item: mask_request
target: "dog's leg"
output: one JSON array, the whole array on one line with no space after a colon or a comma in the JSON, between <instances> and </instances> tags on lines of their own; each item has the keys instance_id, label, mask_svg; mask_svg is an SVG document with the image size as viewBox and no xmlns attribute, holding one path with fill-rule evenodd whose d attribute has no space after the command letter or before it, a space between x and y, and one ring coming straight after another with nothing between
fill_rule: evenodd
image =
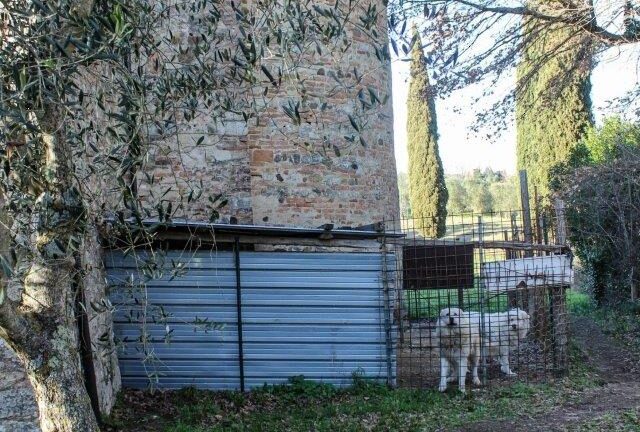
<instances>
[{"instance_id":1,"label":"dog's leg","mask_svg":"<svg viewBox=\"0 0 640 432\"><path fill-rule=\"evenodd\" d=\"M439 391L442 392L446 391L447 387L447 382L449 374L450 366L448 359L443 355L441 353L440 364L441 362L440 373L440 378Z\"/></svg>"},{"instance_id":2,"label":"dog's leg","mask_svg":"<svg viewBox=\"0 0 640 432\"><path fill-rule=\"evenodd\" d=\"M472 359L472 370L473 384L476 385L481 385L481 382L479 378L478 373L479 357L476 352Z\"/></svg>"},{"instance_id":3,"label":"dog's leg","mask_svg":"<svg viewBox=\"0 0 640 432\"><path fill-rule=\"evenodd\" d=\"M499 362L501 366L501 371L508 376L512 377L518 375L510 369L509 358L509 346L501 346L499 352Z\"/></svg>"},{"instance_id":4,"label":"dog's leg","mask_svg":"<svg viewBox=\"0 0 640 432\"><path fill-rule=\"evenodd\" d=\"M450 368L449 373L447 379L447 383L449 383L457 381L457 375L458 374L454 373L453 368Z\"/></svg>"},{"instance_id":5,"label":"dog's leg","mask_svg":"<svg viewBox=\"0 0 640 432\"><path fill-rule=\"evenodd\" d=\"M465 383L468 365L468 359L465 357L461 357L459 360L458 369L459 373L458 378L458 387L460 391L464 392L465 390Z\"/></svg>"}]
</instances>

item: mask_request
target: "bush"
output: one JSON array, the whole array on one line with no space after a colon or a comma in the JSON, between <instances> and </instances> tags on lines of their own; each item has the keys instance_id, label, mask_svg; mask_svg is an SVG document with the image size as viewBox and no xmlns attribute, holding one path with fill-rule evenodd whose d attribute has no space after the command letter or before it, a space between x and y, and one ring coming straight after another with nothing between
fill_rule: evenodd
<instances>
[{"instance_id":1,"label":"bush","mask_svg":"<svg viewBox=\"0 0 640 432\"><path fill-rule=\"evenodd\" d=\"M635 300L638 296L640 275L640 126L622 122L618 119L610 119L599 130L592 130L577 148L571 159L570 163L556 170L556 188L566 203L568 224L570 229L570 240L577 254L585 265L592 279L594 296L599 304L615 302L627 299Z\"/></svg>"}]
</instances>

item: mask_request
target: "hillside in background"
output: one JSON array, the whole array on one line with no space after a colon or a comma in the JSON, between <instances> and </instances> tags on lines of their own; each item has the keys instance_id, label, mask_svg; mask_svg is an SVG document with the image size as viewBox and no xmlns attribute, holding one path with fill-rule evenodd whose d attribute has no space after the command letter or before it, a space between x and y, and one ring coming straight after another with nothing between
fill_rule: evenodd
<instances>
[{"instance_id":1,"label":"hillside in background","mask_svg":"<svg viewBox=\"0 0 640 432\"><path fill-rule=\"evenodd\" d=\"M471 212L482 213L520 209L520 204L517 175L508 176L502 171L497 171L487 168L483 170L477 169L469 173L446 175L446 183L449 194L449 199L447 209L449 215ZM413 218L409 200L408 181L407 174L401 172L398 176L398 182L400 194L400 205L402 218Z\"/></svg>"}]
</instances>

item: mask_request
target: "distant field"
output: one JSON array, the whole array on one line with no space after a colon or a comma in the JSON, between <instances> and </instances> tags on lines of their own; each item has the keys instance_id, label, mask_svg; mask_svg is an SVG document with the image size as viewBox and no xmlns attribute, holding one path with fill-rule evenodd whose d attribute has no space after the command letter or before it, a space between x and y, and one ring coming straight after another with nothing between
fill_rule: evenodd
<instances>
[{"instance_id":1,"label":"distant field","mask_svg":"<svg viewBox=\"0 0 640 432\"><path fill-rule=\"evenodd\" d=\"M448 307L460 307L465 310L479 311L481 302L481 291L477 288L469 288L463 290L463 306L458 303L458 289L426 290L422 290L404 291L405 295L405 309L408 311L409 319L432 318L437 317L442 309ZM484 305L485 312L498 312L508 309L507 294L498 294L485 292Z\"/></svg>"},{"instance_id":2,"label":"distant field","mask_svg":"<svg viewBox=\"0 0 640 432\"><path fill-rule=\"evenodd\" d=\"M479 215L470 213L464 214L454 215L447 217L447 230L443 239L448 240L453 240L476 241L480 240L480 234ZM512 236L511 212L498 212L490 214L481 215L483 240L505 240L505 231L510 241ZM431 221L424 221L420 219L404 219L401 225L403 232L409 232L414 230L419 233L423 227L428 225ZM517 219L515 227L518 232L522 232L522 226L520 213L516 212Z\"/></svg>"}]
</instances>

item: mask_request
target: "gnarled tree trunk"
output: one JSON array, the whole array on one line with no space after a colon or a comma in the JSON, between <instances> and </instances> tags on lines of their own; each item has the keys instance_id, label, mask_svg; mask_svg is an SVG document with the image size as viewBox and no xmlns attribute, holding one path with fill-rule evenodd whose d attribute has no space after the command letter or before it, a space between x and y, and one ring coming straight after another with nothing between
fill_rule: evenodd
<instances>
[{"instance_id":1,"label":"gnarled tree trunk","mask_svg":"<svg viewBox=\"0 0 640 432\"><path fill-rule=\"evenodd\" d=\"M28 376L33 386L40 413L40 423L43 432L93 432L99 429L84 382L81 364L76 302L77 291L81 286L76 282L81 275L74 256L81 245L86 220L85 207L74 183L71 148L65 143L63 129L54 127L62 123L53 110L46 119L49 126L42 129L56 131L42 136L44 173L33 212L30 216L14 214L14 232L19 235L15 244L17 260L14 273L6 284L0 283L0 334L23 362Z\"/></svg>"},{"instance_id":2,"label":"gnarled tree trunk","mask_svg":"<svg viewBox=\"0 0 640 432\"><path fill-rule=\"evenodd\" d=\"M21 353L26 365L27 374L33 386L40 414L42 432L98 431L98 427L84 383L80 360L79 340L74 299L76 295L73 282L74 263L68 260L55 268L33 265L25 280L24 292L42 296L37 300L42 307L38 315L41 327L35 342L27 352Z\"/></svg>"},{"instance_id":3,"label":"gnarled tree trunk","mask_svg":"<svg viewBox=\"0 0 640 432\"><path fill-rule=\"evenodd\" d=\"M74 301L76 293L74 286L74 262L67 258L31 264L23 280L15 278L11 281L0 309L0 322L2 335L25 364L27 374L32 384L39 409L42 432L90 432L99 430L84 383L80 360L78 331Z\"/></svg>"}]
</instances>

